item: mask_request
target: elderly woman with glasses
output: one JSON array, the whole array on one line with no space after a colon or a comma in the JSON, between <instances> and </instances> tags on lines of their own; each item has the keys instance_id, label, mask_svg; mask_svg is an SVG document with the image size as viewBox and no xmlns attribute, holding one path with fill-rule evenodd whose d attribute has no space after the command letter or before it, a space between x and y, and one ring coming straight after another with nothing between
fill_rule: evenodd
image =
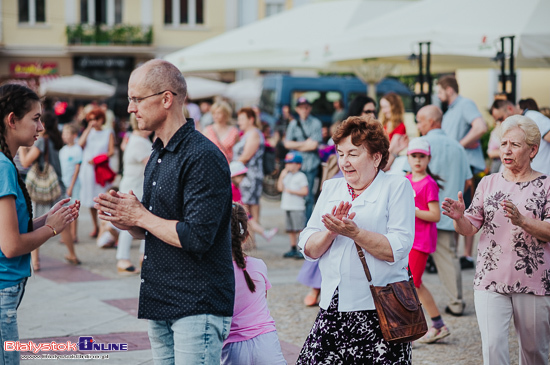
<instances>
[{"instance_id":1,"label":"elderly woman with glasses","mask_svg":"<svg viewBox=\"0 0 550 365\"><path fill-rule=\"evenodd\" d=\"M369 285L357 251L362 250L373 276L373 285L380 286L408 279L407 264L415 233L415 213L413 189L407 179L401 176L385 174L382 170L387 163L389 142L380 122L371 117L350 117L343 122L333 137L339 157L339 166L345 176L325 181L322 191L308 224L300 236L299 244L307 260L318 260L322 277L320 311L300 354L296 364L411 364L411 343L389 343L383 337Z\"/></svg>"},{"instance_id":2,"label":"elderly woman with glasses","mask_svg":"<svg viewBox=\"0 0 550 365\"><path fill-rule=\"evenodd\" d=\"M472 236L481 230L474 283L474 299L477 318L481 335L484 364L510 364L508 342L510 320L513 316L520 349L520 364L548 364L550 339L550 178L531 167L531 162L538 152L541 136L538 126L530 118L520 115L509 116L501 125L500 136L500 157L504 168L503 172L489 175L483 178L477 188L471 205L466 211L462 193L458 192L458 201L447 198L443 204L444 214L453 219L456 231L465 236Z\"/></svg>"},{"instance_id":3,"label":"elderly woman with glasses","mask_svg":"<svg viewBox=\"0 0 550 365\"><path fill-rule=\"evenodd\" d=\"M110 183L103 186L96 182L94 163L94 157L105 154L109 157L113 156L115 151L115 143L113 130L109 128L103 129L103 125L106 119L104 111L99 108L95 108L86 114L86 120L88 124L78 141L79 144L83 150L82 161L79 177L81 184L81 205L90 209L93 225L93 229L89 236L93 237L97 237L99 229L98 222L97 211L94 207L94 203L93 198L106 191L110 188Z\"/></svg>"}]
</instances>

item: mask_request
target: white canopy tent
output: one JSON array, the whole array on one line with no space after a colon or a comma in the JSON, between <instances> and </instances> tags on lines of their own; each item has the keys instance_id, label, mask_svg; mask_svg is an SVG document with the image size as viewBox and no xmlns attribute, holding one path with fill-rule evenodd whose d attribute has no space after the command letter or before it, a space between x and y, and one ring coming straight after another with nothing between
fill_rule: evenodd
<instances>
[{"instance_id":1,"label":"white canopy tent","mask_svg":"<svg viewBox=\"0 0 550 365\"><path fill-rule=\"evenodd\" d=\"M252 79L246 79L242 80L229 84L223 96L235 102L241 103L244 105L253 105L258 104L260 99L262 88L262 78L254 78Z\"/></svg>"},{"instance_id":2,"label":"white canopy tent","mask_svg":"<svg viewBox=\"0 0 550 365\"><path fill-rule=\"evenodd\" d=\"M329 46L333 53L329 58L342 66L355 66L363 64L391 63L400 64L404 68L411 67L406 57L412 53L418 53L418 42L431 42L432 70L436 72L472 67L498 67L491 59L500 51L500 36L515 36L514 51L517 67L550 67L550 23L547 19L550 14L550 0L461 0L423 0L349 29L348 33L334 36L329 42Z\"/></svg>"},{"instance_id":3,"label":"white canopy tent","mask_svg":"<svg viewBox=\"0 0 550 365\"><path fill-rule=\"evenodd\" d=\"M311 3L258 21L163 57L174 64L183 72L215 70L219 71L252 68L281 70L285 69L330 69L328 57L335 54L326 41L335 35L345 34L348 29L371 19L402 7L409 7L415 1L397 0L342 0Z\"/></svg>"},{"instance_id":4,"label":"white canopy tent","mask_svg":"<svg viewBox=\"0 0 550 365\"><path fill-rule=\"evenodd\" d=\"M188 76L190 77L185 77L187 84L188 97L193 100L205 98L209 98L220 95L223 95L227 89L228 84L221 82L193 76Z\"/></svg>"},{"instance_id":5,"label":"white canopy tent","mask_svg":"<svg viewBox=\"0 0 550 365\"><path fill-rule=\"evenodd\" d=\"M101 99L110 97L114 95L117 87L98 81L79 75L73 75L53 79L41 83L39 93L43 96L72 98L91 99Z\"/></svg>"}]
</instances>

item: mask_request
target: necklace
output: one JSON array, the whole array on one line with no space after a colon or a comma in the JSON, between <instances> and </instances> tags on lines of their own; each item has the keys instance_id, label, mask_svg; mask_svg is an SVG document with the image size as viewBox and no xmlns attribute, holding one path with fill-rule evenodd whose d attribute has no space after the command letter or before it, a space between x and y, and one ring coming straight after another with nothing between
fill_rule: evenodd
<instances>
[{"instance_id":1,"label":"necklace","mask_svg":"<svg viewBox=\"0 0 550 365\"><path fill-rule=\"evenodd\" d=\"M352 201L356 198L365 190L370 186L375 179L378 173L378 170L372 180L363 187L364 188L359 189L355 189L347 183L348 189L349 192L352 197ZM359 191L359 193L356 192Z\"/></svg>"}]
</instances>

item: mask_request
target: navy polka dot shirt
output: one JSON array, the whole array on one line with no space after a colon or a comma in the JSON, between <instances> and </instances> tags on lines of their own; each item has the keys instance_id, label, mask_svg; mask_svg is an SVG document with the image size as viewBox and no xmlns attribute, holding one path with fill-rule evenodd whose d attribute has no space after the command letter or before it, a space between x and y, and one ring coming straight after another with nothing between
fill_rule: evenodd
<instances>
[{"instance_id":1,"label":"navy polka dot shirt","mask_svg":"<svg viewBox=\"0 0 550 365\"><path fill-rule=\"evenodd\" d=\"M226 158L215 145L195 129L193 120L189 119L175 134L165 147L159 138L153 145L153 150L145 170L143 205L156 216L169 220L178 220L176 228L182 248L174 247L145 231L146 243L141 279L138 317L153 320L170 320L198 314L211 314L230 317L233 313L234 295L234 278L230 240L231 196L230 173Z\"/></svg>"}]
</instances>

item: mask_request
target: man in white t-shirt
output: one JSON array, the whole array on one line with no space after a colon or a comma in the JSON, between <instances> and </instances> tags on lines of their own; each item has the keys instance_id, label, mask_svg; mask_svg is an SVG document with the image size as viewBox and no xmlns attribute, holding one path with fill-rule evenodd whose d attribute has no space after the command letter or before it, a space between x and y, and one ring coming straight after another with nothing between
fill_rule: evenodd
<instances>
[{"instance_id":1,"label":"man in white t-shirt","mask_svg":"<svg viewBox=\"0 0 550 365\"><path fill-rule=\"evenodd\" d=\"M541 140L538 153L537 154L531 163L531 167L535 170L545 174L550 175L550 119L548 118L538 111L525 109L523 113L521 111L518 107L508 100L495 100L491 107L490 112L495 120L501 122L510 116L522 114L531 119L537 124L541 134Z\"/></svg>"},{"instance_id":2,"label":"man in white t-shirt","mask_svg":"<svg viewBox=\"0 0 550 365\"><path fill-rule=\"evenodd\" d=\"M308 182L307 177L304 173L300 171L303 159L300 153L296 152L289 152L285 158L285 167L278 180L277 187L282 194L281 201L281 209L285 211L286 221L286 230L289 235L291 250L283 255L284 258L296 258L303 259L303 255L297 250L298 237L301 231L305 228L306 220L305 212L306 206L305 198L308 194Z\"/></svg>"}]
</instances>

